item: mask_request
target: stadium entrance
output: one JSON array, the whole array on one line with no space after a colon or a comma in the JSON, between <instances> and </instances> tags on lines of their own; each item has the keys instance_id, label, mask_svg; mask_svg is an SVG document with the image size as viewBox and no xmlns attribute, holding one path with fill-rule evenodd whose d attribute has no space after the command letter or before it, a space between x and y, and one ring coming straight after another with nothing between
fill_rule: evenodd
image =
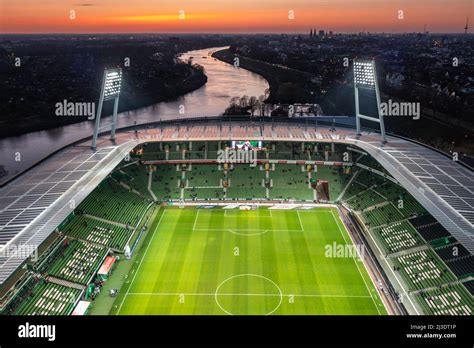
<instances>
[{"instance_id":1,"label":"stadium entrance","mask_svg":"<svg viewBox=\"0 0 474 348\"><path fill-rule=\"evenodd\" d=\"M316 190L316 198L317 202L328 202L330 201L329 192L329 182L326 180L317 180L313 179L312 178L311 183L312 188Z\"/></svg>"}]
</instances>

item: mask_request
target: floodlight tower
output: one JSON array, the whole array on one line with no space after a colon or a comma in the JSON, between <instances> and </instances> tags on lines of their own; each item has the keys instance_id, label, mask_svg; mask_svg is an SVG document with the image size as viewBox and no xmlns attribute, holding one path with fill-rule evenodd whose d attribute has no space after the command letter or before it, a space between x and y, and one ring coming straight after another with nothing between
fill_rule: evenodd
<instances>
[{"instance_id":1,"label":"floodlight tower","mask_svg":"<svg viewBox=\"0 0 474 348\"><path fill-rule=\"evenodd\" d=\"M363 119L379 123L383 142L386 142L386 137L383 116L380 112L380 92L379 90L376 72L375 61L373 60L354 59L353 69L354 67L354 85L355 97L356 119L356 127L357 135L360 135L361 130L360 119ZM377 117L373 117L361 114L359 106L359 89L365 89L375 91L377 107Z\"/></svg>"},{"instance_id":2,"label":"floodlight tower","mask_svg":"<svg viewBox=\"0 0 474 348\"><path fill-rule=\"evenodd\" d=\"M100 124L103 102L114 99L113 117L111 127L111 140L114 141L115 139L115 133L117 120L117 116L119 97L121 89L122 72L121 68L114 68L110 69L105 69L104 72L102 85L98 108L95 123L93 138L91 148L95 150L97 143L97 138L100 129L110 126L108 125L100 128Z\"/></svg>"}]
</instances>

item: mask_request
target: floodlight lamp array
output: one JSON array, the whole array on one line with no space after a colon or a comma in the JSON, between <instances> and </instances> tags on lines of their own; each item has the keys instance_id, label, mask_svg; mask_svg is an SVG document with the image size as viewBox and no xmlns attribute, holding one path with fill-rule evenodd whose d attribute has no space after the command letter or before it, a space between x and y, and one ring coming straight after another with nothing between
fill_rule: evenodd
<instances>
[{"instance_id":1,"label":"floodlight lamp array","mask_svg":"<svg viewBox=\"0 0 474 348\"><path fill-rule=\"evenodd\" d=\"M375 79L374 68L372 62L354 62L354 77L356 85L361 86L371 87L375 87Z\"/></svg>"},{"instance_id":2,"label":"floodlight lamp array","mask_svg":"<svg viewBox=\"0 0 474 348\"><path fill-rule=\"evenodd\" d=\"M122 75L121 70L112 70L114 71L109 71L106 73L106 77L104 87L104 99L116 97L120 94L121 87L121 83Z\"/></svg>"}]
</instances>

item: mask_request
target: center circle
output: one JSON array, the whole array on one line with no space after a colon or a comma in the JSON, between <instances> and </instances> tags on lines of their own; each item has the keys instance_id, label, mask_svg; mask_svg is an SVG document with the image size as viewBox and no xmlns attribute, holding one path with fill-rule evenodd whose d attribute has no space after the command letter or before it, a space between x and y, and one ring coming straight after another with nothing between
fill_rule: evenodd
<instances>
[{"instance_id":1,"label":"center circle","mask_svg":"<svg viewBox=\"0 0 474 348\"><path fill-rule=\"evenodd\" d=\"M215 292L215 300L219 308L224 312L230 315L269 315L275 312L280 306L282 302L283 296L281 289L275 282L265 276L254 274L239 274L226 279L219 284Z\"/></svg>"}]
</instances>

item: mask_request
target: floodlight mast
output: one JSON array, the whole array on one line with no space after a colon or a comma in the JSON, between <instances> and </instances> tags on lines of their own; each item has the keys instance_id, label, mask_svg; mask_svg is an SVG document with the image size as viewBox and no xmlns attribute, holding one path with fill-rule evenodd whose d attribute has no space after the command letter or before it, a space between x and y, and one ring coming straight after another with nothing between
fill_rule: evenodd
<instances>
[{"instance_id":1,"label":"floodlight mast","mask_svg":"<svg viewBox=\"0 0 474 348\"><path fill-rule=\"evenodd\" d=\"M369 120L370 121L380 123L380 129L383 142L386 142L386 137L383 116L380 112L380 106L381 102L375 64L375 60L368 60L354 59L353 65L354 75L354 83L356 118L356 132L359 137L361 134L361 119ZM359 88L374 90L376 95L377 113L378 118L360 114L359 93Z\"/></svg>"},{"instance_id":2,"label":"floodlight mast","mask_svg":"<svg viewBox=\"0 0 474 348\"><path fill-rule=\"evenodd\" d=\"M112 69L105 69L104 71L101 91L97 113L95 121L95 125L92 143L91 148L96 150L98 134L101 129L110 126L108 125L101 128L100 123L103 103L108 100L114 99L113 117L111 127L111 140L115 142L115 135L117 119L118 105L121 86L122 71L121 68L116 68Z\"/></svg>"}]
</instances>

